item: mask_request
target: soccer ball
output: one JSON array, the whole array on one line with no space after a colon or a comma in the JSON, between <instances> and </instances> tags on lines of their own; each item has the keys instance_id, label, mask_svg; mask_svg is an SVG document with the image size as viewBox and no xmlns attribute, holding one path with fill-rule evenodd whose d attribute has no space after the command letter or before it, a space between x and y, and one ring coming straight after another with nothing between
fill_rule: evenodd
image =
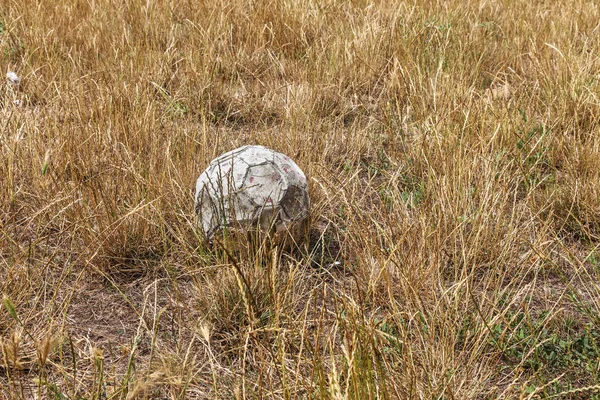
<instances>
[{"instance_id":1,"label":"soccer ball","mask_svg":"<svg viewBox=\"0 0 600 400\"><path fill-rule=\"evenodd\" d=\"M266 147L254 145L241 147L226 153L213 160L197 180L195 199L196 213L208 240L211 241L216 235L257 232L261 234L267 233L279 244L299 243L304 236L310 203L306 178L301 169L287 156Z\"/></svg>"}]
</instances>

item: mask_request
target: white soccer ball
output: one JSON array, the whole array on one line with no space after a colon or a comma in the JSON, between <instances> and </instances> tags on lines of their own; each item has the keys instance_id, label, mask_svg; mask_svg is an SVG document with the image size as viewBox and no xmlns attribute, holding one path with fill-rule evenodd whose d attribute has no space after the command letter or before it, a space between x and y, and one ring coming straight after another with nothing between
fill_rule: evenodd
<instances>
[{"instance_id":1,"label":"white soccer ball","mask_svg":"<svg viewBox=\"0 0 600 400\"><path fill-rule=\"evenodd\" d=\"M213 160L197 180L195 199L196 212L208 239L211 240L216 234L228 231L254 231L274 233L278 243L291 237L297 244L302 238L306 224L310 204L307 181L303 171L287 156L265 147L255 145L242 147L226 153Z\"/></svg>"}]
</instances>

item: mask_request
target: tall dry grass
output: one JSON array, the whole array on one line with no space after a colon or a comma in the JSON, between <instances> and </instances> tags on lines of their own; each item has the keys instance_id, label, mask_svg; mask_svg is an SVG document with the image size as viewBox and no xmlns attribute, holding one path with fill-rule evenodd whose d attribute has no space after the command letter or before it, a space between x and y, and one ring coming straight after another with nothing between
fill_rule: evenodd
<instances>
[{"instance_id":1,"label":"tall dry grass","mask_svg":"<svg viewBox=\"0 0 600 400\"><path fill-rule=\"evenodd\" d=\"M425 1L411 2L243 0L214 2L67 0L60 2L6 0L0 4L0 72L16 71L22 85L0 84L0 330L0 398L104 399L175 398L392 399L597 398L600 378L600 250L600 6L594 1ZM204 248L193 214L193 182L214 156L238 146L254 143L268 146L292 156L309 177L312 203L310 244L292 254L271 250L234 256Z\"/></svg>"}]
</instances>

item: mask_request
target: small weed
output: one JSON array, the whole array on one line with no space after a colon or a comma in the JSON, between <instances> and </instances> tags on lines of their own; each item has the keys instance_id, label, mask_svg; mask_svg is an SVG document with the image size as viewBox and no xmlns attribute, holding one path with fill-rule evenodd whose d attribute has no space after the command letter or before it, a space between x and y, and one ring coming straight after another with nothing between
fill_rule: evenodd
<instances>
[{"instance_id":1,"label":"small weed","mask_svg":"<svg viewBox=\"0 0 600 400\"><path fill-rule=\"evenodd\" d=\"M507 314L503 322L493 325L491 341L499 348L507 363L520 365L524 368L532 371L537 383L528 386L529 393L551 381L562 371L567 370L572 372L557 380L552 388L544 388L544 395L551 395L583 383L594 385L600 383L600 367L597 362L600 357L600 331L595 324L589 323L582 329L575 331L569 328L569 322L556 326L553 321L549 321L549 312L543 312L536 319L531 319L523 312L513 312Z\"/></svg>"},{"instance_id":2,"label":"small weed","mask_svg":"<svg viewBox=\"0 0 600 400\"><path fill-rule=\"evenodd\" d=\"M170 94L167 90L162 87L154 82L151 82L156 90L167 104L165 109L165 113L170 116L180 118L184 116L188 113L188 108L183 102L175 100Z\"/></svg>"},{"instance_id":3,"label":"small weed","mask_svg":"<svg viewBox=\"0 0 600 400\"><path fill-rule=\"evenodd\" d=\"M401 198L404 203L410 208L414 208L418 207L422 200L424 196L425 192L425 186L423 181L419 181L416 185L413 185L400 193Z\"/></svg>"}]
</instances>

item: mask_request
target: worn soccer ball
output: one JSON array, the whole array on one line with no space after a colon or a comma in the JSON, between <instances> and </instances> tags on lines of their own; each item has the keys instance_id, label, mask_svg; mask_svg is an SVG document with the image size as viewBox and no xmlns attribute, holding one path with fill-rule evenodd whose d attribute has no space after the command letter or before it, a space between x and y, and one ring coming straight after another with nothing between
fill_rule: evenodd
<instances>
[{"instance_id":1,"label":"worn soccer ball","mask_svg":"<svg viewBox=\"0 0 600 400\"><path fill-rule=\"evenodd\" d=\"M226 153L213 160L197 180L195 199L196 212L208 240L212 241L215 236L229 236L257 232L262 239L266 233L279 244L291 244L300 242L305 234L310 203L306 178L302 170L287 156L266 147L253 145L241 147Z\"/></svg>"}]
</instances>

